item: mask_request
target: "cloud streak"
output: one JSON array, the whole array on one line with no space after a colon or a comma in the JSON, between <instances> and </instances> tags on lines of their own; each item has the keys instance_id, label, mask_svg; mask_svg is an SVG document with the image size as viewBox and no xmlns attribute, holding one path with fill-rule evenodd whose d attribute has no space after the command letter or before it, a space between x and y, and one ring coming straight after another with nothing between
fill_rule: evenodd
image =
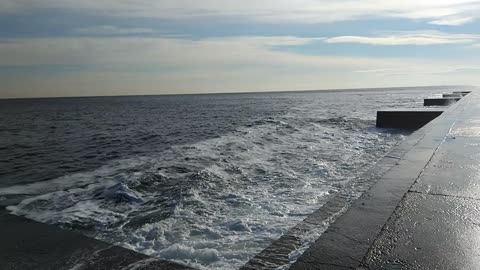
<instances>
[{"instance_id":1,"label":"cloud streak","mask_svg":"<svg viewBox=\"0 0 480 270\"><path fill-rule=\"evenodd\" d=\"M76 1L72 0L45 0L41 1L21 0L2 0L0 4L0 12L7 13L13 13L36 9L73 9L96 14L115 14L119 16L133 16L175 19L242 17L253 21L279 22L292 21L308 23L330 22L379 18L401 18L415 20L422 20L432 24L447 25L460 25L474 21L480 16L480 0L405 0L401 1L383 0L351 0L341 1L319 0L266 0L262 1L250 0L239 1L235 0L206 0L202 1L192 0L179 1L175 0L150 1L146 0L127 0L123 1L105 0L101 1L91 0Z\"/></svg>"},{"instance_id":2,"label":"cloud streak","mask_svg":"<svg viewBox=\"0 0 480 270\"><path fill-rule=\"evenodd\" d=\"M424 46L429 45L456 44L468 44L480 40L480 35L458 34L448 34L440 32L431 31L427 32L417 32L400 32L378 36L341 36L328 38L323 41L327 43L355 43L373 45L393 46L408 45Z\"/></svg>"},{"instance_id":3,"label":"cloud streak","mask_svg":"<svg viewBox=\"0 0 480 270\"><path fill-rule=\"evenodd\" d=\"M429 23L435 25L454 26L458 26L473 22L476 19L473 17L457 17L453 16L455 17L447 17L434 20Z\"/></svg>"},{"instance_id":4,"label":"cloud streak","mask_svg":"<svg viewBox=\"0 0 480 270\"><path fill-rule=\"evenodd\" d=\"M406 66L404 67L399 67L382 69L364 70L359 70L355 71L356 73L371 74L375 74L379 76L402 76L402 77L414 75L466 75L464 74L476 75L480 70L480 66L447 66L429 70L423 69L422 67L412 66Z\"/></svg>"},{"instance_id":5,"label":"cloud streak","mask_svg":"<svg viewBox=\"0 0 480 270\"><path fill-rule=\"evenodd\" d=\"M273 49L279 46L298 46L318 41L316 38L286 37L244 36L246 37L214 38L198 40L190 40L170 38L70 38L20 39L0 44L0 66L5 70L10 68L18 70L6 76L0 75L3 85L0 96L61 96L102 94L107 95L212 92L286 90L397 86L413 85L466 84L478 81L478 77L471 73L465 75L457 72L450 76L439 77L439 73L445 73L445 65L455 70L476 64L459 61L426 60L399 58L383 58L351 57L320 55L307 55ZM34 72L36 67L43 69L46 65L51 70L60 72ZM397 74L394 78L385 76L386 71ZM400 71L409 71L409 74L400 74ZM21 70L28 70L28 74L22 74ZM362 70L370 70L370 72L357 72ZM68 69L72 72L62 72Z\"/></svg>"},{"instance_id":6,"label":"cloud streak","mask_svg":"<svg viewBox=\"0 0 480 270\"><path fill-rule=\"evenodd\" d=\"M98 26L89 27L83 28L78 28L74 30L75 35L76 34L85 35L131 35L148 34L152 34L157 32L152 29L148 28L122 28L114 26L108 25L100 25Z\"/></svg>"}]
</instances>

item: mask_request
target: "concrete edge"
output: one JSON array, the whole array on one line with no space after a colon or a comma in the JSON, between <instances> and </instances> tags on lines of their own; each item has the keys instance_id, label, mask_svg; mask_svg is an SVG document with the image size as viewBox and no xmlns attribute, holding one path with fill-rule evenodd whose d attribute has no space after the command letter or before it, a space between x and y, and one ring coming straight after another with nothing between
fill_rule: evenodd
<instances>
[{"instance_id":1,"label":"concrete edge","mask_svg":"<svg viewBox=\"0 0 480 270\"><path fill-rule=\"evenodd\" d=\"M307 251L292 265L291 269L354 269L359 267L369 249L400 202L421 173L443 141L448 132L454 124L463 104L469 98L465 97L457 103L451 105L444 113L416 132L394 149L385 157L392 156L399 158L398 162L394 165L384 174L380 175L370 188L359 199L352 203L351 207L333 223ZM397 150L408 148L405 153ZM407 146L415 141L411 148Z\"/></svg>"},{"instance_id":2,"label":"concrete edge","mask_svg":"<svg viewBox=\"0 0 480 270\"><path fill-rule=\"evenodd\" d=\"M240 269L245 270L260 270L275 269L288 264L290 254L302 245L302 239L298 238L297 235L312 231L312 227L324 227L328 224L335 223L336 219L344 214L350 207L352 203L360 197L351 197L351 194L344 194L352 190L358 191L362 193L371 188L374 184L397 164L430 130L434 127L435 123L430 123L409 135L406 139L395 146L381 159L369 169L351 183L349 188L333 196L323 205L317 210L276 240L269 246L257 254ZM442 111L447 112L455 109L460 102L458 102ZM360 185L362 189L358 190ZM443 114L438 117L442 117Z\"/></svg>"},{"instance_id":3,"label":"concrete edge","mask_svg":"<svg viewBox=\"0 0 480 270\"><path fill-rule=\"evenodd\" d=\"M22 217L10 214L2 207L0 211L0 269L19 270L36 269L73 269L77 270L100 269L130 269L143 270L158 269L189 270L194 268L155 258L124 248L87 237L78 233Z\"/></svg>"},{"instance_id":4,"label":"concrete edge","mask_svg":"<svg viewBox=\"0 0 480 270\"><path fill-rule=\"evenodd\" d=\"M328 199L326 203L287 232L265 249L260 252L255 256L240 269L244 270L273 269L289 264L289 258L290 254L302 245L302 239L298 238L297 235L312 231L312 227L322 227L335 221L340 216L345 213L350 206L358 197L351 198L351 194L345 194L352 190L360 191L356 188L361 185L364 190L360 190L361 193L370 188L376 181L369 181L373 178L380 178L397 163L404 154L419 140L424 137L420 134L411 135L407 140L395 146L380 160L360 176L349 184L350 188L345 189Z\"/></svg>"},{"instance_id":5,"label":"concrete edge","mask_svg":"<svg viewBox=\"0 0 480 270\"><path fill-rule=\"evenodd\" d=\"M137 269L194 269L186 266L154 258L120 247L108 244L55 226L42 223L7 213L4 207L0 207L0 237L3 241L0 245L0 268L13 269L70 269L74 268L79 270L88 269L128 269L133 267ZM298 247L298 240L291 237L299 230L305 230L309 226L319 226L330 218L339 216L344 217L343 213L349 213L351 209L361 208L361 200L366 198L362 195L358 201L353 202L353 207L345 211L352 202L340 193L331 199L323 206L312 214L269 247L254 257L265 259L264 255L272 246L285 247L289 252L277 253L273 264L266 263L266 267L273 267L277 261L282 261L283 256ZM431 131L439 118L443 118L444 114L413 134L399 145L395 146L389 153L362 176L378 178L383 176L399 164L399 160L404 158L424 137L426 133ZM339 225L337 220L323 235L330 233ZM453 110L462 103L463 99L447 109L447 111ZM243 269L275 269L273 268L249 268L250 261ZM369 193L378 182L371 183ZM298 259L301 264L308 261L302 258ZM316 244L323 241L321 236L315 243ZM294 264L292 270L299 266ZM253 264L251 266L261 266Z\"/></svg>"}]
</instances>

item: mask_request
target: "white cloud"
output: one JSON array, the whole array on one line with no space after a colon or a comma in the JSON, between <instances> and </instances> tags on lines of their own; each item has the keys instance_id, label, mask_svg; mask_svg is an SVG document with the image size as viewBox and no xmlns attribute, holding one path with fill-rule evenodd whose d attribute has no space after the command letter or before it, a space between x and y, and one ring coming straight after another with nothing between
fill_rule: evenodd
<instances>
[{"instance_id":1,"label":"white cloud","mask_svg":"<svg viewBox=\"0 0 480 270\"><path fill-rule=\"evenodd\" d=\"M339 36L325 39L324 42L329 43L356 43L374 45L384 45L388 46L407 45L416 45L420 46L425 45L454 44L465 44L474 42L480 40L480 35L456 34L449 34L433 31L428 31L424 32L416 31L414 32L397 32L385 35L377 36Z\"/></svg>"},{"instance_id":2,"label":"white cloud","mask_svg":"<svg viewBox=\"0 0 480 270\"><path fill-rule=\"evenodd\" d=\"M230 17L244 17L252 20L273 22L294 21L310 23L319 22L328 22L363 19L377 17L393 17L427 21L433 24L439 24L458 25L470 22L480 16L480 0L474 0L374 0L346 0L342 1L320 0L265 0L261 1L253 0L205 0L201 1L195 0L162 0L158 1L148 0L126 0L122 1L108 0L99 1L95 0L44 0L40 1L24 0L1 0L0 5L0 12L16 12L32 8L53 8L81 10L94 13L124 16L143 16L180 19L185 18Z\"/></svg>"},{"instance_id":3,"label":"white cloud","mask_svg":"<svg viewBox=\"0 0 480 270\"><path fill-rule=\"evenodd\" d=\"M474 21L474 18L472 17L445 17L447 18L442 18L428 22L431 24L437 25L456 26L463 25Z\"/></svg>"},{"instance_id":4,"label":"white cloud","mask_svg":"<svg viewBox=\"0 0 480 270\"><path fill-rule=\"evenodd\" d=\"M458 72L461 68L475 66L475 59L470 62L449 60L423 60L407 58L381 58L305 55L271 49L278 45L298 45L316 41L317 39L290 37L240 37L197 40L188 40L169 38L63 38L41 39L20 39L0 44L0 66L35 67L44 65L57 66L60 71L63 67L78 66L87 68L58 74L38 73L0 75L2 86L0 96L48 96L182 93L316 89L395 86L417 85L464 84L480 83L473 72ZM444 77L445 67L458 71ZM396 76L384 76L389 72Z\"/></svg>"},{"instance_id":5,"label":"white cloud","mask_svg":"<svg viewBox=\"0 0 480 270\"><path fill-rule=\"evenodd\" d=\"M480 66L470 66L446 65L432 69L425 69L422 67L415 66L410 66L399 67L391 68L381 69L361 70L354 71L357 73L371 74L375 74L381 76L400 76L404 77L414 75L440 75L467 74L476 75L480 70Z\"/></svg>"},{"instance_id":6,"label":"white cloud","mask_svg":"<svg viewBox=\"0 0 480 270\"><path fill-rule=\"evenodd\" d=\"M75 33L83 35L121 35L142 34L151 34L156 32L152 29L146 28L121 28L113 26L107 25L101 25L99 26L83 28L79 28L74 31Z\"/></svg>"},{"instance_id":7,"label":"white cloud","mask_svg":"<svg viewBox=\"0 0 480 270\"><path fill-rule=\"evenodd\" d=\"M288 46L308 44L322 38L308 38L289 36L276 36L272 37L258 36L245 36L241 37L211 38L200 40L190 40L170 38L94 38L90 37L80 38L47 38L11 40L7 43L0 43L0 65L38 65L42 64L75 65L81 64L96 65L106 65L157 64L163 66L180 66L185 68L217 66L246 64L261 64L265 61L280 61L290 54L280 53L270 49L276 46Z\"/></svg>"}]
</instances>

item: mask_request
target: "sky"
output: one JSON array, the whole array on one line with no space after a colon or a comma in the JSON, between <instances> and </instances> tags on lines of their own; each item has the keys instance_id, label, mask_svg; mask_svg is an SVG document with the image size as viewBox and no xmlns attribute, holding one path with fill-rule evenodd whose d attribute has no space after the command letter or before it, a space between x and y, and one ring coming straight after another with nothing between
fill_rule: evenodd
<instances>
[{"instance_id":1,"label":"sky","mask_svg":"<svg viewBox=\"0 0 480 270\"><path fill-rule=\"evenodd\" d=\"M480 85L480 1L460 0L203 0L0 0L0 98L29 97L127 95L276 91L443 85Z\"/></svg>"}]
</instances>

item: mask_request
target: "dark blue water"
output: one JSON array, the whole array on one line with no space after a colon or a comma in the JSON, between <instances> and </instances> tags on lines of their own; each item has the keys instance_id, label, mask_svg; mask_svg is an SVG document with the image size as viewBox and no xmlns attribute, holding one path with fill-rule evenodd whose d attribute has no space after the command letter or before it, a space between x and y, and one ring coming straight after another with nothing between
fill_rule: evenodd
<instances>
[{"instance_id":1,"label":"dark blue water","mask_svg":"<svg viewBox=\"0 0 480 270\"><path fill-rule=\"evenodd\" d=\"M111 160L134 155L143 155L164 150L173 145L186 144L220 136L226 133L234 131L237 127L249 125L260 119L266 119L284 114L291 108L299 104L305 97L301 95L294 99L288 94L240 94L236 95L200 95L117 97L68 98L12 100L0 100L0 180L0 186L41 181L97 167Z\"/></svg>"},{"instance_id":2,"label":"dark blue water","mask_svg":"<svg viewBox=\"0 0 480 270\"><path fill-rule=\"evenodd\" d=\"M393 107L422 107L423 98L446 91L446 89L418 88L328 92L309 92L156 96L0 100L0 201L7 199L13 204L8 208L12 213L67 228L150 255L203 268L236 269L319 207L383 156L409 133L375 128L376 109Z\"/></svg>"}]
</instances>

